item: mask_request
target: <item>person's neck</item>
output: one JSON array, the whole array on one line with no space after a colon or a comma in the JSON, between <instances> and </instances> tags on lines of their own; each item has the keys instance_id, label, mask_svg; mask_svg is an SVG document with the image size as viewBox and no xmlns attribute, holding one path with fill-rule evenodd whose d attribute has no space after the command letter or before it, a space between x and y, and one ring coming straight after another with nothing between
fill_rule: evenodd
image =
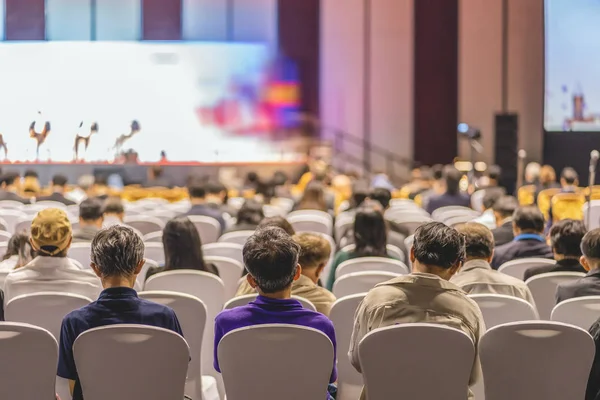
<instances>
[{"instance_id":1,"label":"person's neck","mask_svg":"<svg viewBox=\"0 0 600 400\"><path fill-rule=\"evenodd\" d=\"M281 291L273 293L264 293L260 288L256 288L261 296L264 297L272 299L290 299L292 294L291 288L291 284L289 287Z\"/></svg>"},{"instance_id":2,"label":"person's neck","mask_svg":"<svg viewBox=\"0 0 600 400\"><path fill-rule=\"evenodd\" d=\"M310 279L313 283L317 284L319 279L319 277L316 272L318 268L303 268L301 274L306 277Z\"/></svg>"},{"instance_id":3,"label":"person's neck","mask_svg":"<svg viewBox=\"0 0 600 400\"><path fill-rule=\"evenodd\" d=\"M106 277L101 279L102 285L104 289L114 288L118 287L122 287L133 288L135 281L135 276L129 277L118 276L116 277Z\"/></svg>"},{"instance_id":4,"label":"person's neck","mask_svg":"<svg viewBox=\"0 0 600 400\"><path fill-rule=\"evenodd\" d=\"M449 270L441 267L423 264L415 260L412 267L413 272L421 273L425 273L435 275L445 280L449 280L451 278L452 274L449 273Z\"/></svg>"},{"instance_id":5,"label":"person's neck","mask_svg":"<svg viewBox=\"0 0 600 400\"><path fill-rule=\"evenodd\" d=\"M104 216L104 219L116 219L122 222L123 220L122 216L119 214L110 213L106 213Z\"/></svg>"},{"instance_id":6,"label":"person's neck","mask_svg":"<svg viewBox=\"0 0 600 400\"><path fill-rule=\"evenodd\" d=\"M60 187L56 187L54 188L53 189L53 193L57 194L61 194L61 196L64 192L64 188Z\"/></svg>"},{"instance_id":7,"label":"person's neck","mask_svg":"<svg viewBox=\"0 0 600 400\"><path fill-rule=\"evenodd\" d=\"M198 205L203 205L206 203L206 199L204 198L192 198L191 197L190 202L193 205L191 206Z\"/></svg>"},{"instance_id":8,"label":"person's neck","mask_svg":"<svg viewBox=\"0 0 600 400\"><path fill-rule=\"evenodd\" d=\"M554 253L554 258L556 261L569 260L579 260L579 256L575 256L567 255L562 254Z\"/></svg>"},{"instance_id":9,"label":"person's neck","mask_svg":"<svg viewBox=\"0 0 600 400\"><path fill-rule=\"evenodd\" d=\"M218 196L208 196L205 198L205 202L207 203L211 203L219 205L223 204L222 203L222 199Z\"/></svg>"},{"instance_id":10,"label":"person's neck","mask_svg":"<svg viewBox=\"0 0 600 400\"><path fill-rule=\"evenodd\" d=\"M100 229L101 225L101 223L99 224L98 222L94 221L86 221L80 220L80 224L79 222L80 228L93 228Z\"/></svg>"},{"instance_id":11,"label":"person's neck","mask_svg":"<svg viewBox=\"0 0 600 400\"><path fill-rule=\"evenodd\" d=\"M542 232L538 232L531 230L526 230L524 231L519 231L515 232L515 236L524 235L530 235L543 236L543 234Z\"/></svg>"}]
</instances>

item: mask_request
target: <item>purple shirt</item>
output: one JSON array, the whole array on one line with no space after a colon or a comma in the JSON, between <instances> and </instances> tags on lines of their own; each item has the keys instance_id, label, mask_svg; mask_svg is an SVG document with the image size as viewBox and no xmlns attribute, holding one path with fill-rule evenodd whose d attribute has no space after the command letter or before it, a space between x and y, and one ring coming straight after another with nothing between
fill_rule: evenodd
<instances>
[{"instance_id":1,"label":"purple shirt","mask_svg":"<svg viewBox=\"0 0 600 400\"><path fill-rule=\"evenodd\" d=\"M218 345L223 336L233 330L245 327L263 324L290 324L303 326L316 329L327 335L333 344L334 354L332 373L330 379L330 383L337 381L336 356L336 338L333 323L322 314L303 308L299 301L292 299L273 299L265 297L259 295L256 300L246 305L223 311L216 316L215 323L214 364L215 369L220 372L217 353Z\"/></svg>"}]
</instances>

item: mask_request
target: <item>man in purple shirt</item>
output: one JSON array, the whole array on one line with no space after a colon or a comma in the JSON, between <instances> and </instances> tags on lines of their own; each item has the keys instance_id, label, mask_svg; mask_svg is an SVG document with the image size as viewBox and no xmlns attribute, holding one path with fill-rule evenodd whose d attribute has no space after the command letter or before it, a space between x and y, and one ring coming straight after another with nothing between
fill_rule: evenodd
<instances>
[{"instance_id":1,"label":"man in purple shirt","mask_svg":"<svg viewBox=\"0 0 600 400\"><path fill-rule=\"evenodd\" d=\"M246 277L250 285L257 290L259 294L256 300L244 306L222 311L215 319L214 366L216 370L220 372L218 356L218 345L222 337L229 332L244 327L262 324L293 324L313 328L323 332L330 338L334 348L334 356L330 383L335 382L337 378L336 361L336 341L334 328L332 322L322 314L303 308L300 302L291 298L291 290L293 281L298 280L301 274L301 267L298 263L300 247L283 229L276 227L266 227L257 230L254 235L249 238L243 248L243 259L248 272Z\"/></svg>"}]
</instances>

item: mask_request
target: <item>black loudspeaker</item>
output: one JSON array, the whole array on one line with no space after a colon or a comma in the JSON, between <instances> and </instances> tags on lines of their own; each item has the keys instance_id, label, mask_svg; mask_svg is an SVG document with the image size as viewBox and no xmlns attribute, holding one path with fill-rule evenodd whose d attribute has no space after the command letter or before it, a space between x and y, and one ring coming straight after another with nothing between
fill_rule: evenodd
<instances>
[{"instance_id":1,"label":"black loudspeaker","mask_svg":"<svg viewBox=\"0 0 600 400\"><path fill-rule=\"evenodd\" d=\"M506 188L508 194L515 193L515 189L517 177L518 145L518 115L513 113L503 113L495 115L495 164L499 165L502 169L502 174L500 184Z\"/></svg>"}]
</instances>

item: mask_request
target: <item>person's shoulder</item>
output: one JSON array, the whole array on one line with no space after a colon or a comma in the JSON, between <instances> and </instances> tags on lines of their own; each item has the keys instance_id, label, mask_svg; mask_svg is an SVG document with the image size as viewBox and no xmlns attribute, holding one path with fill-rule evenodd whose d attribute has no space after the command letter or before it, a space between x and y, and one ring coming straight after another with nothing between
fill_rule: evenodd
<instances>
[{"instance_id":1,"label":"person's shoulder","mask_svg":"<svg viewBox=\"0 0 600 400\"><path fill-rule=\"evenodd\" d=\"M139 298L139 307L141 312L148 314L160 315L169 316L169 317L175 314L174 310L168 306L148 300Z\"/></svg>"},{"instance_id":2,"label":"person's shoulder","mask_svg":"<svg viewBox=\"0 0 600 400\"><path fill-rule=\"evenodd\" d=\"M402 285L409 282L408 278L407 280L408 274L377 285L368 292L363 301L364 305L368 308L383 306L389 303L402 302L406 300L406 296L404 290L402 289Z\"/></svg>"}]
</instances>

